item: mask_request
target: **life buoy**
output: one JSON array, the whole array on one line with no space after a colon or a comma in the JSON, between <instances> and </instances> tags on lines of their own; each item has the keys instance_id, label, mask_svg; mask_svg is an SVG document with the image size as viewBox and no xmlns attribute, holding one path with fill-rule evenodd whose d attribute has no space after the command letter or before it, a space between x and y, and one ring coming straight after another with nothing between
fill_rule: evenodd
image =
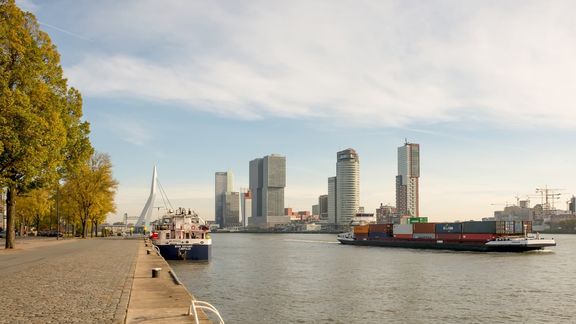
<instances>
[{"instance_id":1,"label":"life buoy","mask_svg":"<svg viewBox=\"0 0 576 324\"><path fill-rule=\"evenodd\" d=\"M193 224L191 227L192 230L195 230L196 228Z\"/></svg>"}]
</instances>

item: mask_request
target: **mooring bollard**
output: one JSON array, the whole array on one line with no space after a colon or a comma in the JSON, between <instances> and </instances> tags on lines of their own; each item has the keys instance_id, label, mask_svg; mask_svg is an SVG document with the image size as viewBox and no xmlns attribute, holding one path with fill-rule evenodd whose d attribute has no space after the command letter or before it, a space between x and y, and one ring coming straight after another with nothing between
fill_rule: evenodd
<instances>
[{"instance_id":1,"label":"mooring bollard","mask_svg":"<svg viewBox=\"0 0 576 324\"><path fill-rule=\"evenodd\" d=\"M158 277L161 270L161 268L152 268L152 278L156 278Z\"/></svg>"}]
</instances>

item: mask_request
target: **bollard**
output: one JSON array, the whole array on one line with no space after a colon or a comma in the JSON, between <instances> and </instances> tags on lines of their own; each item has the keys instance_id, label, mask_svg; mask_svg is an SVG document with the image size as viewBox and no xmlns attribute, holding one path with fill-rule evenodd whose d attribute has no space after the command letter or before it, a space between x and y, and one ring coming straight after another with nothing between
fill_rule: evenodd
<instances>
[{"instance_id":1,"label":"bollard","mask_svg":"<svg viewBox=\"0 0 576 324\"><path fill-rule=\"evenodd\" d=\"M161 268L152 268L152 278L156 278L158 277L161 270Z\"/></svg>"},{"instance_id":2,"label":"bollard","mask_svg":"<svg viewBox=\"0 0 576 324\"><path fill-rule=\"evenodd\" d=\"M148 255L151 254L151 250L149 249L147 249L147 253Z\"/></svg>"}]
</instances>

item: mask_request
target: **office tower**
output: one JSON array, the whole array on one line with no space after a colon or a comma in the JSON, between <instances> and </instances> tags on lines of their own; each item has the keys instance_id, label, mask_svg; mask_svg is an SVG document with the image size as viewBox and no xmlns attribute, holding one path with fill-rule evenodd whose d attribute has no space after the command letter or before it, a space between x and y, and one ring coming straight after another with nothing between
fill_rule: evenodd
<instances>
[{"instance_id":1,"label":"office tower","mask_svg":"<svg viewBox=\"0 0 576 324\"><path fill-rule=\"evenodd\" d=\"M337 206L336 202L337 196L336 198L337 190L337 184L336 177L331 177L329 178L328 179L328 198L327 215L328 223L331 224L336 224L337 222Z\"/></svg>"},{"instance_id":2,"label":"office tower","mask_svg":"<svg viewBox=\"0 0 576 324\"><path fill-rule=\"evenodd\" d=\"M328 220L328 195L321 195L320 197L319 195L319 200L318 204L319 208L319 216L320 220Z\"/></svg>"},{"instance_id":3,"label":"office tower","mask_svg":"<svg viewBox=\"0 0 576 324\"><path fill-rule=\"evenodd\" d=\"M215 175L215 221L221 228L224 227L225 219L224 213L225 205L226 193L232 192L233 184L233 175L231 171L225 172L216 172Z\"/></svg>"},{"instance_id":4,"label":"office tower","mask_svg":"<svg viewBox=\"0 0 576 324\"><path fill-rule=\"evenodd\" d=\"M358 210L360 201L359 188L359 157L355 150L351 149L347 149L337 153L337 162L336 167L337 171L336 178L336 223L340 225L347 225L351 222Z\"/></svg>"},{"instance_id":5,"label":"office tower","mask_svg":"<svg viewBox=\"0 0 576 324\"><path fill-rule=\"evenodd\" d=\"M241 225L244 227L248 227L250 220L251 222L252 214L252 195L250 190L241 190Z\"/></svg>"},{"instance_id":6,"label":"office tower","mask_svg":"<svg viewBox=\"0 0 576 324\"><path fill-rule=\"evenodd\" d=\"M254 225L267 228L273 227L277 224L284 224L289 223L289 217L284 216L284 190L286 183L286 157L279 155L273 154L250 161L250 189L253 195L252 206L252 217Z\"/></svg>"},{"instance_id":7,"label":"office tower","mask_svg":"<svg viewBox=\"0 0 576 324\"><path fill-rule=\"evenodd\" d=\"M410 143L406 142L404 146L398 148L398 174L396 178L396 203L397 211L401 216L406 215L417 217L419 216L419 183L420 169L419 144Z\"/></svg>"},{"instance_id":8,"label":"office tower","mask_svg":"<svg viewBox=\"0 0 576 324\"><path fill-rule=\"evenodd\" d=\"M224 205L224 222L222 227L228 227L228 228L232 227L239 226L240 202L240 192L228 192L225 194Z\"/></svg>"},{"instance_id":9,"label":"office tower","mask_svg":"<svg viewBox=\"0 0 576 324\"><path fill-rule=\"evenodd\" d=\"M316 205L312 205L312 215L315 216L319 216L320 212L319 211L319 204L314 204Z\"/></svg>"}]
</instances>

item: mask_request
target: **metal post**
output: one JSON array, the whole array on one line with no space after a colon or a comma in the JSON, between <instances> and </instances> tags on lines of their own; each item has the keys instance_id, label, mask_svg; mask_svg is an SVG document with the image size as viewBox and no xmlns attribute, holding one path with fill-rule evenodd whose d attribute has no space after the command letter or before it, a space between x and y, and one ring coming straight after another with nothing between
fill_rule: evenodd
<instances>
[{"instance_id":1,"label":"metal post","mask_svg":"<svg viewBox=\"0 0 576 324\"><path fill-rule=\"evenodd\" d=\"M59 221L60 223L59 210L59 193L60 181L58 181L57 186L56 205L56 213L57 219L56 237L58 241L59 239L59 234L60 226Z\"/></svg>"}]
</instances>

